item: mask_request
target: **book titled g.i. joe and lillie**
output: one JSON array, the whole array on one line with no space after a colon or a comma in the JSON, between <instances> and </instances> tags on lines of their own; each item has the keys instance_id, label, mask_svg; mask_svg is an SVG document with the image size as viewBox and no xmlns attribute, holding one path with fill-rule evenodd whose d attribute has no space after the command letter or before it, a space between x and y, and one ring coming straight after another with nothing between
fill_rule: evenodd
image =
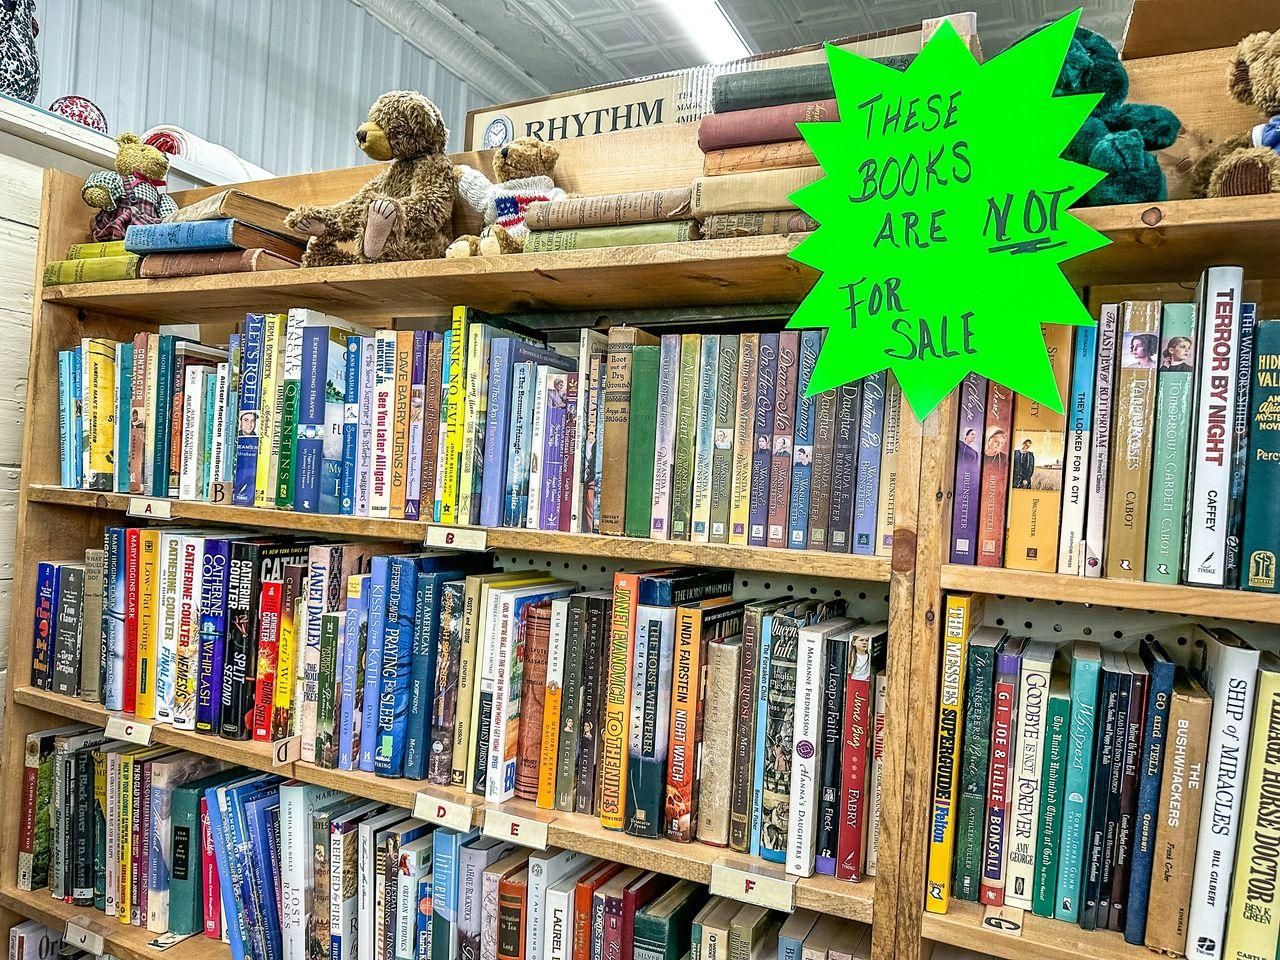
<instances>
[{"instance_id":1,"label":"book titled g.i. joe and lillie","mask_svg":"<svg viewBox=\"0 0 1280 960\"><path fill-rule=\"evenodd\" d=\"M968 593L947 596L926 909L946 913L952 899L1027 910L1039 916L1122 933L1127 942L1198 960L1240 960L1274 955L1280 943L1280 920L1270 906L1280 874L1280 795L1280 659L1256 649L1227 628L1190 626L1142 639L1135 649L1081 640L1065 644L1016 636L984 620L984 598Z\"/></svg>"},{"instance_id":2,"label":"book titled g.i. joe and lillie","mask_svg":"<svg viewBox=\"0 0 1280 960\"><path fill-rule=\"evenodd\" d=\"M1193 303L1137 301L1101 305L1096 327L1044 326L1045 334L1065 416L972 374L961 384L950 560L955 563L1162 583L1279 592L1277 553L1280 548L1280 517L1273 504L1280 479L1280 322L1257 319L1255 305L1244 300L1244 273L1239 267L1219 266L1204 270Z\"/></svg>"},{"instance_id":3,"label":"book titled g.i. joe and lillie","mask_svg":"<svg viewBox=\"0 0 1280 960\"><path fill-rule=\"evenodd\" d=\"M571 354L559 352L524 322L458 306L447 330L371 330L308 310L249 315L225 347L209 346L166 334L142 332L126 342L91 337L60 353L61 482L67 487L314 513L606 534L887 556L892 546L900 392L885 372L825 393L806 395L822 339L818 332L653 335L625 323L603 333L583 328ZM785 318L776 306L721 310L722 315Z\"/></svg>"}]
</instances>

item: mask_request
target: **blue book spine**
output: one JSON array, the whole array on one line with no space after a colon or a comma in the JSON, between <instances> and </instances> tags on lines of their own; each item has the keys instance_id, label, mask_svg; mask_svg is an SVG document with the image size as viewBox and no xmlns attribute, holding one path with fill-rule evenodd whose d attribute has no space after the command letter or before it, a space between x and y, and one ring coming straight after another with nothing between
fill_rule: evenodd
<instances>
[{"instance_id":1,"label":"blue book spine","mask_svg":"<svg viewBox=\"0 0 1280 960\"><path fill-rule=\"evenodd\" d=\"M342 700L340 704L339 769L350 770L357 766L362 715L363 690L361 673L367 649L369 615L370 575L362 575L358 595L348 594L346 602L345 637L341 667Z\"/></svg>"},{"instance_id":2,"label":"blue book spine","mask_svg":"<svg viewBox=\"0 0 1280 960\"><path fill-rule=\"evenodd\" d=\"M778 943L777 960L801 960L803 947L803 940L792 937L779 935Z\"/></svg>"},{"instance_id":3,"label":"blue book spine","mask_svg":"<svg viewBox=\"0 0 1280 960\"><path fill-rule=\"evenodd\" d=\"M510 434L510 408L514 338L501 337L492 341L491 345L486 416L485 441L479 525L494 527L502 525L505 510L506 472L508 455L507 440Z\"/></svg>"},{"instance_id":4,"label":"blue book spine","mask_svg":"<svg viewBox=\"0 0 1280 960\"><path fill-rule=\"evenodd\" d=\"M532 396L534 391L536 367L531 363L522 363L513 365L509 425L509 436L503 523L507 527L523 527L527 499L529 466L528 447L531 433L532 415Z\"/></svg>"},{"instance_id":5,"label":"blue book spine","mask_svg":"<svg viewBox=\"0 0 1280 960\"><path fill-rule=\"evenodd\" d=\"M277 800L266 807L264 813L266 844L264 858L266 873L264 888L268 891L278 891L282 888L279 867L281 862L280 849L280 806L277 793ZM275 922L268 925L269 946L272 951L271 960L281 960L283 950L279 914L279 902L277 897L268 895L268 912Z\"/></svg>"},{"instance_id":6,"label":"blue book spine","mask_svg":"<svg viewBox=\"0 0 1280 960\"><path fill-rule=\"evenodd\" d=\"M867 377L863 384L853 521L852 554L874 555L875 547L883 433L885 414L886 372L881 371Z\"/></svg>"},{"instance_id":7,"label":"blue book spine","mask_svg":"<svg viewBox=\"0 0 1280 960\"><path fill-rule=\"evenodd\" d=\"M808 545L809 507L815 423L816 402L814 397L807 396L811 379L822 340L821 331L807 330L802 332L799 343L799 361L797 387L797 404L794 433L789 522L788 547L792 549L806 549Z\"/></svg>"},{"instance_id":8,"label":"blue book spine","mask_svg":"<svg viewBox=\"0 0 1280 960\"><path fill-rule=\"evenodd\" d=\"M764 769L766 757L765 743L768 709L769 681L771 670L772 640L774 615L766 615L762 620L759 642L755 720L755 740L753 758L753 776L751 818L750 852L753 857L759 857L762 822Z\"/></svg>"},{"instance_id":9,"label":"blue book spine","mask_svg":"<svg viewBox=\"0 0 1280 960\"><path fill-rule=\"evenodd\" d=\"M234 485L236 466L236 459L241 362L243 337L241 334L232 334L229 338L228 354L229 358L229 372L227 404L224 431L224 449L229 452L224 457L223 476L219 478L222 482Z\"/></svg>"},{"instance_id":10,"label":"blue book spine","mask_svg":"<svg viewBox=\"0 0 1280 960\"><path fill-rule=\"evenodd\" d=\"M125 248L128 252L143 255L156 252L173 252L241 249L232 239L234 220L221 219L180 223L165 223L132 225L127 228L125 238Z\"/></svg>"},{"instance_id":11,"label":"blue book spine","mask_svg":"<svg viewBox=\"0 0 1280 960\"><path fill-rule=\"evenodd\" d=\"M392 557L388 582L384 634L380 666L381 676L381 690L378 702L376 743L374 755L374 772L381 776L398 777L403 775L407 728L410 672L412 656L416 598L416 567L414 557Z\"/></svg>"},{"instance_id":12,"label":"blue book spine","mask_svg":"<svg viewBox=\"0 0 1280 960\"><path fill-rule=\"evenodd\" d=\"M1071 680L1072 713L1067 754L1067 763L1063 794L1062 823L1059 856L1055 918L1072 923L1078 922L1086 826L1088 818L1091 777L1094 765L1094 737L1099 691L1100 661L1096 658L1077 658L1073 661Z\"/></svg>"},{"instance_id":13,"label":"blue book spine","mask_svg":"<svg viewBox=\"0 0 1280 960\"><path fill-rule=\"evenodd\" d=\"M378 723L378 713L381 695L382 661L387 611L387 596L390 573L390 556L375 556L371 562L368 613L368 638L366 647L361 736L359 751L359 769L366 772L375 772L374 757Z\"/></svg>"},{"instance_id":14,"label":"blue book spine","mask_svg":"<svg viewBox=\"0 0 1280 960\"><path fill-rule=\"evenodd\" d=\"M127 493L129 489L130 421L132 397L134 354L134 345L130 340L119 344L118 353L117 390L115 408L116 440L114 452L116 470L115 491Z\"/></svg>"},{"instance_id":15,"label":"blue book spine","mask_svg":"<svg viewBox=\"0 0 1280 960\"><path fill-rule=\"evenodd\" d=\"M174 379L175 363L174 336L161 334L158 338L158 355L155 411L157 427L154 432L155 442L151 496L166 497L170 495L170 444L173 436L170 427L173 421Z\"/></svg>"},{"instance_id":16,"label":"blue book spine","mask_svg":"<svg viewBox=\"0 0 1280 960\"><path fill-rule=\"evenodd\" d=\"M433 834L433 869L431 932L432 951L428 960L451 960L451 946L456 928L460 903L460 876L458 870L461 845L480 835L477 829L462 834L442 827Z\"/></svg>"},{"instance_id":17,"label":"blue book spine","mask_svg":"<svg viewBox=\"0 0 1280 960\"><path fill-rule=\"evenodd\" d=\"M61 460L60 482L64 488L79 486L74 480L74 464L78 462L78 455L72 443L72 431L71 426L73 414L72 350L59 351L59 425Z\"/></svg>"},{"instance_id":18,"label":"blue book spine","mask_svg":"<svg viewBox=\"0 0 1280 960\"><path fill-rule=\"evenodd\" d=\"M126 530L121 527L108 527L104 534L105 560L102 636L106 656L107 670L104 680L104 706L110 710L123 710L124 704L126 553Z\"/></svg>"},{"instance_id":19,"label":"blue book spine","mask_svg":"<svg viewBox=\"0 0 1280 960\"><path fill-rule=\"evenodd\" d=\"M267 960L280 960L282 951L279 909L274 892L277 888L274 879L274 865L279 860L270 855L272 848L278 844L278 829L275 833L273 841L271 810L273 806L278 814L279 802L278 793L271 795L259 797L245 806L252 861L251 865L254 876L255 906L261 910L262 931L267 947ZM159 844L152 844L153 850L158 850Z\"/></svg>"},{"instance_id":20,"label":"blue book spine","mask_svg":"<svg viewBox=\"0 0 1280 960\"><path fill-rule=\"evenodd\" d=\"M425 874L418 879L417 900L419 908L415 915L414 943L413 952L414 960L427 960L431 956L433 929L432 919L422 907L433 903L434 874Z\"/></svg>"},{"instance_id":21,"label":"blue book spine","mask_svg":"<svg viewBox=\"0 0 1280 960\"><path fill-rule=\"evenodd\" d=\"M230 542L225 539L212 538L205 541L202 571L202 585L199 612L199 646L196 731L213 734L219 728L223 666L225 653L230 562Z\"/></svg>"},{"instance_id":22,"label":"blue book spine","mask_svg":"<svg viewBox=\"0 0 1280 960\"><path fill-rule=\"evenodd\" d=\"M320 509L320 493L324 435L325 405L325 379L328 362L329 332L327 327L308 327L303 330L302 360L297 431L295 510L299 512L319 513Z\"/></svg>"},{"instance_id":23,"label":"blue book spine","mask_svg":"<svg viewBox=\"0 0 1280 960\"><path fill-rule=\"evenodd\" d=\"M80 346L71 350L71 373L72 393L70 438L74 451L74 486L78 488L83 485L85 472L85 459L88 447L87 433L84 429L83 408L84 401L83 388L82 353Z\"/></svg>"},{"instance_id":24,"label":"blue book spine","mask_svg":"<svg viewBox=\"0 0 1280 960\"><path fill-rule=\"evenodd\" d=\"M209 788L205 794L216 863L219 876L219 885L223 911L226 917L225 930L229 943L232 960L245 960L245 951L232 877L231 860L228 847L226 827L219 795L225 793L225 788Z\"/></svg>"},{"instance_id":25,"label":"blue book spine","mask_svg":"<svg viewBox=\"0 0 1280 960\"><path fill-rule=\"evenodd\" d=\"M264 892L255 860L255 849L250 833L248 806L264 796L278 796L278 786L271 778L230 789L227 795L227 809L224 813L224 825L227 829L233 881L236 885L236 897L244 930L244 938L253 960L269 960L264 919Z\"/></svg>"},{"instance_id":26,"label":"blue book spine","mask_svg":"<svg viewBox=\"0 0 1280 960\"><path fill-rule=\"evenodd\" d=\"M245 322L236 424L235 467L233 490L233 505L252 506L254 499L259 439L259 415L261 396L261 368L265 318L264 314L247 314Z\"/></svg>"},{"instance_id":27,"label":"blue book spine","mask_svg":"<svg viewBox=\"0 0 1280 960\"><path fill-rule=\"evenodd\" d=\"M748 543L753 546L766 546L769 503L770 468L772 457L774 422L775 384L778 361L778 334L762 334L760 340L757 385L755 400L754 432L749 500Z\"/></svg>"},{"instance_id":28,"label":"blue book spine","mask_svg":"<svg viewBox=\"0 0 1280 960\"><path fill-rule=\"evenodd\" d=\"M359 437L360 385L362 365L362 337L350 335L347 339L342 447L340 515L355 515L355 503L357 448Z\"/></svg>"},{"instance_id":29,"label":"blue book spine","mask_svg":"<svg viewBox=\"0 0 1280 960\"><path fill-rule=\"evenodd\" d=\"M1144 645L1144 656L1150 675L1139 782L1129 888L1124 935L1126 942L1137 945L1145 944L1151 874L1153 870L1158 809L1171 700L1176 671L1175 665L1167 659L1154 654L1153 647L1149 642Z\"/></svg>"},{"instance_id":30,"label":"blue book spine","mask_svg":"<svg viewBox=\"0 0 1280 960\"><path fill-rule=\"evenodd\" d=\"M462 572L454 570L420 573L417 581L416 618L413 631L412 660L409 683L407 735L404 776L411 779L425 779L431 741L431 719L433 712L437 654L439 646L440 604L442 585L445 581L462 577Z\"/></svg>"},{"instance_id":31,"label":"blue book spine","mask_svg":"<svg viewBox=\"0 0 1280 960\"><path fill-rule=\"evenodd\" d=\"M39 562L38 567L35 611L33 630L33 647L31 684L38 689L49 689L51 681L52 659L58 601L57 584L57 565L50 562Z\"/></svg>"}]
</instances>

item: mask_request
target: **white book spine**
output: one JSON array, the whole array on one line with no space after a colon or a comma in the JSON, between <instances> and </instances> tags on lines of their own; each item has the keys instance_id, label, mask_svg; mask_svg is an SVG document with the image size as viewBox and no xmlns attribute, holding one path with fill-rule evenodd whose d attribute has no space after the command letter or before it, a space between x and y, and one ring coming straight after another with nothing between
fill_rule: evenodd
<instances>
[{"instance_id":1,"label":"white book spine","mask_svg":"<svg viewBox=\"0 0 1280 960\"><path fill-rule=\"evenodd\" d=\"M549 892L552 885L556 884L586 861L587 855L577 851L560 850L534 853L529 859L527 888L525 960L545 960L548 955L545 948L548 940L549 928Z\"/></svg>"},{"instance_id":2,"label":"white book spine","mask_svg":"<svg viewBox=\"0 0 1280 960\"><path fill-rule=\"evenodd\" d=\"M305 881L304 862L313 858L310 841L310 814L305 801L305 787L301 785L287 785L280 788L280 847L282 960L306 960L306 946Z\"/></svg>"},{"instance_id":3,"label":"white book spine","mask_svg":"<svg viewBox=\"0 0 1280 960\"><path fill-rule=\"evenodd\" d=\"M824 627L800 629L798 639L791 772L791 791L788 807L788 825L786 859L786 873L807 878L813 874L816 837L818 755L822 737L822 699L825 686L825 656L826 640L832 631Z\"/></svg>"},{"instance_id":4,"label":"white book spine","mask_svg":"<svg viewBox=\"0 0 1280 960\"><path fill-rule=\"evenodd\" d=\"M650 539L669 540L677 408L680 341L679 335L666 334L662 337L660 355L652 503Z\"/></svg>"},{"instance_id":5,"label":"white book spine","mask_svg":"<svg viewBox=\"0 0 1280 960\"><path fill-rule=\"evenodd\" d=\"M1227 645L1214 637L1208 639L1204 686L1213 701L1205 773L1206 793L1197 845L1186 944L1188 960L1219 960L1222 954L1227 909L1238 838L1240 813L1256 693L1258 652L1247 647Z\"/></svg>"},{"instance_id":6,"label":"white book spine","mask_svg":"<svg viewBox=\"0 0 1280 960\"><path fill-rule=\"evenodd\" d=\"M573 891L571 887L558 884L548 889L545 906L546 922L543 941L542 960L573 960Z\"/></svg>"},{"instance_id":7,"label":"white book spine","mask_svg":"<svg viewBox=\"0 0 1280 960\"><path fill-rule=\"evenodd\" d=\"M1111 303L1102 305L1097 326L1097 358L1091 443L1087 469L1085 530L1083 575L1087 577L1101 577L1103 572L1110 449L1112 395L1114 390L1117 325L1119 312L1118 304Z\"/></svg>"},{"instance_id":8,"label":"white book spine","mask_svg":"<svg viewBox=\"0 0 1280 960\"><path fill-rule=\"evenodd\" d=\"M1196 411L1192 421L1190 481L1187 499L1186 542L1183 559L1182 581L1191 585L1216 586L1224 585L1228 506L1232 465L1233 426L1237 380L1236 374L1239 352L1239 327L1243 277L1240 267L1212 267L1203 273L1197 294L1200 312L1200 340L1196 354L1200 359L1194 396Z\"/></svg>"},{"instance_id":9,"label":"white book spine","mask_svg":"<svg viewBox=\"0 0 1280 960\"><path fill-rule=\"evenodd\" d=\"M710 541L711 472L714 449L714 426L719 360L719 336L703 335L701 345L701 364L699 374L695 435L694 466L692 484L690 527L690 538L692 542L706 543Z\"/></svg>"},{"instance_id":10,"label":"white book spine","mask_svg":"<svg viewBox=\"0 0 1280 960\"><path fill-rule=\"evenodd\" d=\"M301 739L301 756L304 761L315 762L315 747L319 686L319 669L322 622L322 616L327 610L327 587L330 576L331 550L323 545L309 550L303 623L295 641L298 665L295 704L297 715L297 730Z\"/></svg>"},{"instance_id":11,"label":"white book spine","mask_svg":"<svg viewBox=\"0 0 1280 960\"><path fill-rule=\"evenodd\" d=\"M160 593L156 634L155 707L155 720L159 723L172 723L176 678L179 586L181 563L181 535L162 532L160 538L159 577Z\"/></svg>"},{"instance_id":12,"label":"white book spine","mask_svg":"<svg viewBox=\"0 0 1280 960\"><path fill-rule=\"evenodd\" d=\"M493 658L493 681L492 712L487 760L486 785L486 799L490 802L502 802L514 797L514 774L508 779L506 775L507 764L505 754L508 704L513 663L512 648L516 626L514 622L514 602L511 596L503 591L494 591L497 600L496 619L489 620Z\"/></svg>"},{"instance_id":13,"label":"white book spine","mask_svg":"<svg viewBox=\"0 0 1280 960\"><path fill-rule=\"evenodd\" d=\"M357 913L358 927L357 957L363 960L374 957L374 904L375 900L374 879L374 830L372 822L361 823L358 829ZM283 960L302 960L286 956Z\"/></svg>"},{"instance_id":14,"label":"white book spine","mask_svg":"<svg viewBox=\"0 0 1280 960\"><path fill-rule=\"evenodd\" d=\"M1044 731L1052 652L1051 645L1028 645L1021 664L1017 719L1018 737L1016 742L1006 846L1006 871L1005 904L1031 910L1035 862Z\"/></svg>"},{"instance_id":15,"label":"white book spine","mask_svg":"<svg viewBox=\"0 0 1280 960\"><path fill-rule=\"evenodd\" d=\"M176 729L194 731L196 719L197 691L199 672L199 613L203 576L204 538L199 536L183 536L182 541L180 584L181 589L178 608L177 654L175 664L174 705L172 723Z\"/></svg>"},{"instance_id":16,"label":"white book spine","mask_svg":"<svg viewBox=\"0 0 1280 960\"><path fill-rule=\"evenodd\" d=\"M118 455L121 451L119 440L121 432L129 430L130 412L122 406L123 396L123 376L132 377L132 370L122 370L124 343L117 345L114 356L114 385L112 429L114 434L112 445L113 454ZM113 470L112 490L116 493L128 493L127 488L122 490L120 482L121 470ZM125 482L127 486L127 471L125 471Z\"/></svg>"},{"instance_id":17,"label":"white book spine","mask_svg":"<svg viewBox=\"0 0 1280 960\"><path fill-rule=\"evenodd\" d=\"M200 462L200 448L203 440L204 404L204 367L190 366L185 369L182 410L183 428L180 454L179 499L185 501L199 500Z\"/></svg>"},{"instance_id":18,"label":"white book spine","mask_svg":"<svg viewBox=\"0 0 1280 960\"><path fill-rule=\"evenodd\" d=\"M480 945L480 957L484 960L496 960L498 936L498 913L497 909L498 891L501 878L499 874L487 870L483 875L482 883Z\"/></svg>"},{"instance_id":19,"label":"white book spine","mask_svg":"<svg viewBox=\"0 0 1280 960\"><path fill-rule=\"evenodd\" d=\"M395 926L395 960L414 960L415 930L415 919L417 912L417 889L420 873L411 869L406 871L402 868L397 870L397 896Z\"/></svg>"},{"instance_id":20,"label":"white book spine","mask_svg":"<svg viewBox=\"0 0 1280 960\"><path fill-rule=\"evenodd\" d=\"M461 942L463 936L478 937L481 912L480 898L482 875L487 859L483 851L469 851L464 847L459 856L458 884L457 925L455 944Z\"/></svg>"},{"instance_id":21,"label":"white book spine","mask_svg":"<svg viewBox=\"0 0 1280 960\"><path fill-rule=\"evenodd\" d=\"M107 769L107 790L105 863L105 916L113 918L118 917L120 841L119 822L120 766L120 757L118 753L108 753L106 757Z\"/></svg>"},{"instance_id":22,"label":"white book spine","mask_svg":"<svg viewBox=\"0 0 1280 960\"><path fill-rule=\"evenodd\" d=\"M864 871L867 876L875 877L878 863L878 844L884 759L884 736L887 689L887 676L882 672L875 676L873 681L874 695L870 788L868 792L868 807L865 839L866 863Z\"/></svg>"},{"instance_id":23,"label":"white book spine","mask_svg":"<svg viewBox=\"0 0 1280 960\"><path fill-rule=\"evenodd\" d=\"M558 598L551 601L550 632L548 650L546 685L547 690L562 690L566 653L569 598ZM549 752L552 758L556 756L553 744L543 742L542 751L544 764Z\"/></svg>"},{"instance_id":24,"label":"white book spine","mask_svg":"<svg viewBox=\"0 0 1280 960\"><path fill-rule=\"evenodd\" d=\"M388 518L390 506L390 462L394 416L396 331L380 331L376 333L375 354L376 360L372 434L371 482L369 516L376 518Z\"/></svg>"},{"instance_id":25,"label":"white book spine","mask_svg":"<svg viewBox=\"0 0 1280 960\"><path fill-rule=\"evenodd\" d=\"M529 445L529 469L527 511L525 521L526 529L539 529L541 501L541 479L544 455L544 445L546 430L547 380L550 369L547 365L538 365L534 388L531 393L532 403L532 415Z\"/></svg>"},{"instance_id":26,"label":"white book spine","mask_svg":"<svg viewBox=\"0 0 1280 960\"><path fill-rule=\"evenodd\" d=\"M354 514L358 516L369 516L371 491L373 450L372 434L376 386L377 350L375 337L361 337L359 391L357 410L357 434Z\"/></svg>"},{"instance_id":27,"label":"white book spine","mask_svg":"<svg viewBox=\"0 0 1280 960\"><path fill-rule=\"evenodd\" d=\"M586 438L587 434L586 420L591 388L589 377L591 358L596 353L605 353L608 338L598 331L582 330L580 336L578 365L579 385L575 423L578 425L575 440L573 465L574 477L571 494L571 532L581 532L582 504L586 485L585 466L587 462Z\"/></svg>"}]
</instances>

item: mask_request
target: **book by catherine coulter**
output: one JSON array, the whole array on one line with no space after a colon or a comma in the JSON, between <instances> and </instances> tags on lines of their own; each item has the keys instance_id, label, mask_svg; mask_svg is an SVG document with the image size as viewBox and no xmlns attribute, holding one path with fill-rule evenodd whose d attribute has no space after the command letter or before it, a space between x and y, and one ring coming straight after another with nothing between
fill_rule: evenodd
<instances>
[{"instance_id":1,"label":"book by catherine coulter","mask_svg":"<svg viewBox=\"0 0 1280 960\"><path fill-rule=\"evenodd\" d=\"M1020 395L1015 401L1005 564L1007 568L1051 572L1056 568L1058 550L1058 521L1061 510L1066 417L1031 399ZM1069 373L1073 327L1061 324L1047 324L1042 327L1058 396L1066 396Z\"/></svg>"},{"instance_id":2,"label":"book by catherine coulter","mask_svg":"<svg viewBox=\"0 0 1280 960\"><path fill-rule=\"evenodd\" d=\"M1096 370L1093 393L1094 405L1087 473L1085 534L1083 572L1086 577L1102 577L1106 532L1113 396L1119 357L1118 340L1119 304L1102 304L1099 314L1097 332Z\"/></svg>"},{"instance_id":3,"label":"book by catherine coulter","mask_svg":"<svg viewBox=\"0 0 1280 960\"><path fill-rule=\"evenodd\" d=\"M1186 499L1192 394L1196 361L1194 350L1196 339L1196 307L1191 304L1165 304L1163 310L1155 419L1153 429L1151 483L1144 578L1149 582L1176 583L1180 573L1184 531L1183 520Z\"/></svg>"},{"instance_id":4,"label":"book by catherine coulter","mask_svg":"<svg viewBox=\"0 0 1280 960\"><path fill-rule=\"evenodd\" d=\"M939 705L926 904L927 912L946 913L950 902L953 867L959 756L963 718L965 682L969 636L984 617L984 598L978 594L950 594L947 599L942 666L942 683Z\"/></svg>"},{"instance_id":5,"label":"book by catherine coulter","mask_svg":"<svg viewBox=\"0 0 1280 960\"><path fill-rule=\"evenodd\" d=\"M1086 516L1088 469L1093 408L1097 329L1093 327L1080 327L1076 333L1071 375L1071 392L1068 398L1066 451L1064 469L1063 501L1057 572L1072 575L1081 575L1084 565L1084 539Z\"/></svg>"}]
</instances>

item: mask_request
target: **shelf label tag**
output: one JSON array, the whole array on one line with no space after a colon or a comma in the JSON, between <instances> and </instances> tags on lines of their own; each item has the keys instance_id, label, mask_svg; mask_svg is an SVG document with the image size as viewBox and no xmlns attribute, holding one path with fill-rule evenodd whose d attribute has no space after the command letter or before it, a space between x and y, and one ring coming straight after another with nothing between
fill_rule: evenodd
<instances>
[{"instance_id":1,"label":"shelf label tag","mask_svg":"<svg viewBox=\"0 0 1280 960\"><path fill-rule=\"evenodd\" d=\"M489 809L485 812L483 831L485 835L534 849L545 850L548 845L548 821L519 816L497 809Z\"/></svg>"},{"instance_id":2,"label":"shelf label tag","mask_svg":"<svg viewBox=\"0 0 1280 960\"><path fill-rule=\"evenodd\" d=\"M1007 906L986 906L981 923L984 927L1010 935L1020 937L1023 930L1024 909Z\"/></svg>"},{"instance_id":3,"label":"shelf label tag","mask_svg":"<svg viewBox=\"0 0 1280 960\"><path fill-rule=\"evenodd\" d=\"M469 803L447 800L421 791L416 793L413 811L414 817L460 832L470 831L472 820L472 807Z\"/></svg>"},{"instance_id":4,"label":"shelf label tag","mask_svg":"<svg viewBox=\"0 0 1280 960\"><path fill-rule=\"evenodd\" d=\"M64 932L64 941L92 954L100 956L106 952L103 934L88 929L75 920L68 920Z\"/></svg>"},{"instance_id":5,"label":"shelf label tag","mask_svg":"<svg viewBox=\"0 0 1280 960\"><path fill-rule=\"evenodd\" d=\"M783 870L774 866L726 857L721 857L711 864L710 890L712 894L771 909L789 912L794 909L795 878L787 876Z\"/></svg>"},{"instance_id":6,"label":"shelf label tag","mask_svg":"<svg viewBox=\"0 0 1280 960\"><path fill-rule=\"evenodd\" d=\"M300 736L292 736L273 742L273 766L278 767L287 765L300 760L301 752Z\"/></svg>"},{"instance_id":7,"label":"shelf label tag","mask_svg":"<svg viewBox=\"0 0 1280 960\"><path fill-rule=\"evenodd\" d=\"M108 739L118 740L141 746L147 746L151 744L152 727L150 723L132 718L112 714L108 718L105 728L105 734Z\"/></svg>"},{"instance_id":8,"label":"shelf label tag","mask_svg":"<svg viewBox=\"0 0 1280 960\"><path fill-rule=\"evenodd\" d=\"M425 546L457 550L481 552L487 550L487 530L483 528L442 526L433 524L427 527L424 542Z\"/></svg>"},{"instance_id":9,"label":"shelf label tag","mask_svg":"<svg viewBox=\"0 0 1280 960\"><path fill-rule=\"evenodd\" d=\"M164 951L191 938L195 934L184 934L166 933L157 936L147 943L148 947L160 951Z\"/></svg>"},{"instance_id":10,"label":"shelf label tag","mask_svg":"<svg viewBox=\"0 0 1280 960\"><path fill-rule=\"evenodd\" d=\"M165 498L130 496L126 512L128 516L149 519L160 519L167 520L172 518L172 502Z\"/></svg>"}]
</instances>

